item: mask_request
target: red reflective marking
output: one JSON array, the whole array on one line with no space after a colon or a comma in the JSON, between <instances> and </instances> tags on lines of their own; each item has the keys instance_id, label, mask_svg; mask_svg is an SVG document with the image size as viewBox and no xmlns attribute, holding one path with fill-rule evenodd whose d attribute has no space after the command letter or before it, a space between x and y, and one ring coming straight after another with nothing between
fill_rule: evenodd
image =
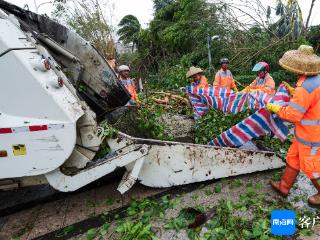
<instances>
[{"instance_id":1,"label":"red reflective marking","mask_svg":"<svg viewBox=\"0 0 320 240\"><path fill-rule=\"evenodd\" d=\"M36 126L29 126L29 130L32 131L39 131L48 130L48 126L46 125L40 125Z\"/></svg>"},{"instance_id":2,"label":"red reflective marking","mask_svg":"<svg viewBox=\"0 0 320 240\"><path fill-rule=\"evenodd\" d=\"M7 157L8 155L6 150L1 150L0 153L0 157Z\"/></svg>"},{"instance_id":3,"label":"red reflective marking","mask_svg":"<svg viewBox=\"0 0 320 240\"><path fill-rule=\"evenodd\" d=\"M0 128L0 134L3 134L12 133L12 129L10 128Z\"/></svg>"}]
</instances>

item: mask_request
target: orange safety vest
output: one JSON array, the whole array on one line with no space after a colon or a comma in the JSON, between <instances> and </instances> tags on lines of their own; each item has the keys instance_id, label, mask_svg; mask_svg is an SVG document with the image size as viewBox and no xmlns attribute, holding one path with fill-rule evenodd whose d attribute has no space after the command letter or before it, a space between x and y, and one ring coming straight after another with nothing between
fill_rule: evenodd
<instances>
[{"instance_id":1,"label":"orange safety vest","mask_svg":"<svg viewBox=\"0 0 320 240\"><path fill-rule=\"evenodd\" d=\"M125 87L130 94L131 96L131 100L133 100L135 102L139 101L138 100L138 96L136 91L135 84L133 79L124 80L120 79L121 82Z\"/></svg>"},{"instance_id":2,"label":"orange safety vest","mask_svg":"<svg viewBox=\"0 0 320 240\"><path fill-rule=\"evenodd\" d=\"M275 83L272 77L267 73L264 79L260 79L258 76L248 87L245 88L248 89L257 89L266 93L271 94L275 94Z\"/></svg>"},{"instance_id":3,"label":"orange safety vest","mask_svg":"<svg viewBox=\"0 0 320 240\"><path fill-rule=\"evenodd\" d=\"M295 123L295 136L298 142L303 144L309 146L317 148L320 147L320 75L308 77L303 75L299 78L295 92L292 98L287 107L282 107L279 112L279 116L282 118Z\"/></svg>"},{"instance_id":4,"label":"orange safety vest","mask_svg":"<svg viewBox=\"0 0 320 240\"><path fill-rule=\"evenodd\" d=\"M200 81L194 82L191 84L194 86L196 86L200 88L204 88L209 86L208 81L208 80L205 76L201 76L201 77Z\"/></svg>"},{"instance_id":5,"label":"orange safety vest","mask_svg":"<svg viewBox=\"0 0 320 240\"><path fill-rule=\"evenodd\" d=\"M234 81L233 76L230 70L226 70L225 72L222 68L216 73L213 83L214 86L218 86L227 88L232 89L236 91L237 91L237 88Z\"/></svg>"}]
</instances>

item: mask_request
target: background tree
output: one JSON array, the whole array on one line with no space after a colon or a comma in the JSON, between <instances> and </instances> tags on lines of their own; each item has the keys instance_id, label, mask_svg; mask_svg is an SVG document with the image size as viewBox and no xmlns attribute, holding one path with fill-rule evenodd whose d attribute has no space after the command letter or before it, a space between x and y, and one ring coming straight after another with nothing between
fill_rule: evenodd
<instances>
[{"instance_id":1,"label":"background tree","mask_svg":"<svg viewBox=\"0 0 320 240\"><path fill-rule=\"evenodd\" d=\"M127 15L123 17L118 25L120 27L117 33L121 37L118 39L122 41L126 44L132 43L132 50L133 52L136 43L137 43L139 36L139 34L141 29L141 25L136 17L132 15Z\"/></svg>"},{"instance_id":2,"label":"background tree","mask_svg":"<svg viewBox=\"0 0 320 240\"><path fill-rule=\"evenodd\" d=\"M131 58L133 66L145 75L153 83L158 87L172 88L185 85L188 80L185 77L185 72L192 64L208 70L207 40L208 36L220 35L220 40L212 42L212 48L213 64L217 70L219 66L219 58L224 57L231 59L231 67L237 78L245 84L252 81L255 76L251 71L253 65L259 61L267 61L271 67L277 81L285 80L290 77L286 72L281 70L278 64L278 60L285 51L307 41L303 38L294 38L289 34L282 36L278 35L278 20L282 18L286 19L290 11L300 21L298 13L300 9L296 2L289 6L284 5L283 13L277 18L271 18L273 8L263 5L260 0L239 0L236 5L233 1L211 0L172 0L155 12L154 18L150 23L148 28L140 31L135 57ZM154 4L159 3L155 0Z\"/></svg>"},{"instance_id":3,"label":"background tree","mask_svg":"<svg viewBox=\"0 0 320 240\"><path fill-rule=\"evenodd\" d=\"M318 53L316 54L320 54L320 25L316 25L318 26L312 26L308 28L307 37L308 42L313 45L315 50Z\"/></svg>"},{"instance_id":4,"label":"background tree","mask_svg":"<svg viewBox=\"0 0 320 240\"><path fill-rule=\"evenodd\" d=\"M292 39L297 39L303 31L303 23L302 12L298 2L298 0L289 0L285 5L282 0L277 0L276 13L277 16L280 16L280 18L276 24L277 24L278 28L278 35L281 37L286 36L284 35L290 34Z\"/></svg>"},{"instance_id":5,"label":"background tree","mask_svg":"<svg viewBox=\"0 0 320 240\"><path fill-rule=\"evenodd\" d=\"M173 0L154 0L153 3L153 7L155 11L156 12L160 10L173 2Z\"/></svg>"},{"instance_id":6,"label":"background tree","mask_svg":"<svg viewBox=\"0 0 320 240\"><path fill-rule=\"evenodd\" d=\"M112 36L113 27L109 24L107 19L102 9L106 9L107 1L95 0L75 0L66 2L59 0L55 0L54 3L55 8L52 14L55 20L59 22L64 24L73 29L81 36L88 41L90 41L105 57L109 59L114 58L116 53L113 39Z\"/></svg>"},{"instance_id":7,"label":"background tree","mask_svg":"<svg viewBox=\"0 0 320 240\"><path fill-rule=\"evenodd\" d=\"M306 30L309 26L309 23L311 15L313 10L314 4L316 0L312 0L308 15L307 20L305 26Z\"/></svg>"}]
</instances>

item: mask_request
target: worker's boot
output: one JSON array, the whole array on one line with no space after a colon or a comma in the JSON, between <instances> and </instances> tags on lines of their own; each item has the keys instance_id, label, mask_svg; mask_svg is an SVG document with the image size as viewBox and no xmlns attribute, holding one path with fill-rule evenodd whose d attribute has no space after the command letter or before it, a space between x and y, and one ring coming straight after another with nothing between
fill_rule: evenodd
<instances>
[{"instance_id":1,"label":"worker's boot","mask_svg":"<svg viewBox=\"0 0 320 240\"><path fill-rule=\"evenodd\" d=\"M318 193L308 198L308 202L311 207L320 207L320 179L313 179L311 180L316 189L317 189Z\"/></svg>"},{"instance_id":2,"label":"worker's boot","mask_svg":"<svg viewBox=\"0 0 320 240\"><path fill-rule=\"evenodd\" d=\"M280 193L283 197L287 197L291 188L293 185L295 181L298 174L299 174L299 170L297 170L287 165L287 166L285 169L284 173L280 182L276 182L272 180L270 182L271 186Z\"/></svg>"}]
</instances>

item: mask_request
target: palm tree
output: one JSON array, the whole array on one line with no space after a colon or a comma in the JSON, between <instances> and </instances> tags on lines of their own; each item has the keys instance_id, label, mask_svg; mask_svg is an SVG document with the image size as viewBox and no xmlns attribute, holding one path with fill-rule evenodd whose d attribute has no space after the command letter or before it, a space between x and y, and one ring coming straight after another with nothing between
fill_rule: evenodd
<instances>
[{"instance_id":1,"label":"palm tree","mask_svg":"<svg viewBox=\"0 0 320 240\"><path fill-rule=\"evenodd\" d=\"M155 12L157 12L168 5L174 1L172 0L153 0L153 5Z\"/></svg>"},{"instance_id":2,"label":"palm tree","mask_svg":"<svg viewBox=\"0 0 320 240\"><path fill-rule=\"evenodd\" d=\"M118 25L120 27L118 31L116 32L118 33L120 37L119 40L123 41L123 43L127 44L132 43L132 52L134 49L134 47L138 40L139 34L141 29L141 25L136 17L132 15L127 15L123 17Z\"/></svg>"}]
</instances>

